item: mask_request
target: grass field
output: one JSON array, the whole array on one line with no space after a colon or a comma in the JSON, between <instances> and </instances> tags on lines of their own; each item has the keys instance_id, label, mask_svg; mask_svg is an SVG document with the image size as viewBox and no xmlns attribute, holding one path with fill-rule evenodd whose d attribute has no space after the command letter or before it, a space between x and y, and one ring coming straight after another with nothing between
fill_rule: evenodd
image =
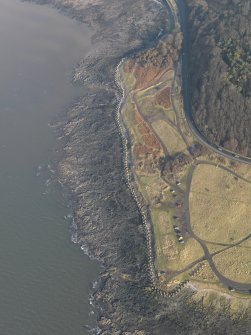
<instances>
[{"instance_id":1,"label":"grass field","mask_svg":"<svg viewBox=\"0 0 251 335\"><path fill-rule=\"evenodd\" d=\"M141 134L139 132L134 119L135 119L135 107L133 103L129 100L128 100L124 106L122 110L123 119L125 124L128 126L130 125L130 128L128 128L130 132L131 137L134 139L133 142L142 144L145 142L143 142Z\"/></svg>"},{"instance_id":2,"label":"grass field","mask_svg":"<svg viewBox=\"0 0 251 335\"><path fill-rule=\"evenodd\" d=\"M154 205L158 199L158 202L164 202L168 200L168 197L170 192L167 191L167 186L159 176L154 175L144 176L140 175L142 176L139 176L139 181L143 188L147 198L149 204Z\"/></svg>"},{"instance_id":3,"label":"grass field","mask_svg":"<svg viewBox=\"0 0 251 335\"><path fill-rule=\"evenodd\" d=\"M191 157L188 149L196 142L187 125L182 108L182 102L179 98L179 89L172 85L175 71L168 71L155 80L151 80L149 87L142 80L148 76L143 76L141 68L141 82L137 86L137 78L132 74L124 73L127 96L122 112L123 120L129 130L132 143L131 153L136 187L150 210L154 233L155 249L155 266L159 276L159 287L170 290L181 281L188 278L202 290L225 290L204 258L204 253L200 244L192 237L187 226L185 212L185 197L187 190L187 178L192 165L197 165L193 174L189 199L190 221L193 232L205 242L211 254L223 250L228 245L232 245L250 234L250 228L251 208L250 204L251 192L251 184L216 165L221 164L246 178L251 178L251 168L241 164L235 166L227 159L207 150L203 150L197 158ZM250 282L251 274L251 241L249 240L236 247L232 246L229 250L224 251L213 257L218 270L225 276L231 279L242 282ZM171 155L174 161L178 153L185 153L189 160L183 165L178 163L165 175L161 175L160 167L158 161ZM196 269L203 259L204 267L189 277L192 269ZM151 159L157 162L153 169L150 165ZM176 107L170 105L171 93ZM206 162L206 164L198 163L198 159ZM184 243L177 241L181 236ZM164 157L165 147L168 154Z\"/></svg>"},{"instance_id":4,"label":"grass field","mask_svg":"<svg viewBox=\"0 0 251 335\"><path fill-rule=\"evenodd\" d=\"M189 201L190 203L190 209L191 225L193 230L196 235L205 241L223 243L234 243L248 235L250 232L250 226L251 208L250 204L251 192L251 185L237 178L228 172L210 165L198 165L193 176Z\"/></svg>"},{"instance_id":5,"label":"grass field","mask_svg":"<svg viewBox=\"0 0 251 335\"><path fill-rule=\"evenodd\" d=\"M251 252L245 248L240 246L236 246L222 253L213 257L213 260L218 270L225 276L230 279L238 282L247 283L251 283Z\"/></svg>"},{"instance_id":6,"label":"grass field","mask_svg":"<svg viewBox=\"0 0 251 335\"><path fill-rule=\"evenodd\" d=\"M156 208L151 208L151 215L152 217L156 244L155 249L157 257L156 258L156 267L158 271L165 271L167 267L167 263L171 260L176 259L178 252L177 244L174 236L172 230L172 225L169 216L167 212Z\"/></svg>"},{"instance_id":7,"label":"grass field","mask_svg":"<svg viewBox=\"0 0 251 335\"><path fill-rule=\"evenodd\" d=\"M184 268L204 255L203 250L197 241L192 238L189 238L184 245L179 248L179 252L176 257L175 260L169 262L168 267L168 269L175 270L180 270Z\"/></svg>"},{"instance_id":8,"label":"grass field","mask_svg":"<svg viewBox=\"0 0 251 335\"><path fill-rule=\"evenodd\" d=\"M186 150L186 145L178 132L166 122L162 120L158 120L153 122L152 125L153 128L169 151L171 155L174 155L178 153L182 152Z\"/></svg>"}]
</instances>

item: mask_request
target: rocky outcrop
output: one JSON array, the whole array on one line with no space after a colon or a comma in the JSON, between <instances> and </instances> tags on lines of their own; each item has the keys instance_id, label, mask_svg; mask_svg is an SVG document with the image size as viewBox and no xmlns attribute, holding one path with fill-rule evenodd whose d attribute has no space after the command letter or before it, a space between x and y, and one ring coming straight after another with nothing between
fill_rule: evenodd
<instances>
[{"instance_id":1,"label":"rocky outcrop","mask_svg":"<svg viewBox=\"0 0 251 335\"><path fill-rule=\"evenodd\" d=\"M122 94L114 81L116 65L121 58L135 53L141 49L154 46L161 33L165 33L168 12L157 1L143 0L111 0L107 1L73 0L39 0L38 3L49 3L54 5L83 22L87 22L94 30L93 41L95 45L95 52L81 62L75 71L74 78L75 83L83 84L83 97L65 114L64 123L60 122L57 130L61 138L61 154L58 165L59 180L69 189L77 230L76 241L91 255L99 259L104 269L100 276L99 284L93 293L98 312L98 326L102 335L116 335L215 334L244 334L247 324L246 315L239 320L231 320L227 306L214 316L204 307L202 302L196 304L192 302L193 291L185 289L173 298L161 297L151 290L151 283L146 266L147 262L146 241L142 222L137 205L127 186L122 161L122 144L115 121L115 112Z\"/></svg>"}]
</instances>

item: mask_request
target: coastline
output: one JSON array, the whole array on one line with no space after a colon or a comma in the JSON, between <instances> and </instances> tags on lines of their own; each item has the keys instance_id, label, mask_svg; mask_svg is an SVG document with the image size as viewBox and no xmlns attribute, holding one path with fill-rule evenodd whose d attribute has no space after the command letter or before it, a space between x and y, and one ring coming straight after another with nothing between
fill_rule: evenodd
<instances>
[{"instance_id":1,"label":"coastline","mask_svg":"<svg viewBox=\"0 0 251 335\"><path fill-rule=\"evenodd\" d=\"M121 129L123 153L121 150L121 143L115 124L120 128L119 111L123 103L124 96L121 92L121 100L116 86L120 86L119 68L123 62L124 53L121 57L113 57L105 74L110 73L107 78L101 77L98 83L85 87L86 92L81 100L68 112L64 123L60 125L58 129L62 134L62 157L58 166L59 179L70 192L77 236L75 241L80 245L82 250L99 261L103 268L97 286L93 288L93 294L91 298L98 310L98 333L103 335L120 334L146 335L155 334L163 335L168 330L168 334L187 334L188 328L191 334L195 327L204 327L199 320L203 315L203 320L209 319L209 328L215 321L206 316L207 312L189 304L192 294L192 290L186 289L174 298L168 297L163 298L151 290L147 291L147 287L153 287L155 279L153 263L153 245L151 229L145 209L134 190L130 185L128 161L131 161L127 150L130 144L124 132ZM87 71L95 64L88 59L86 64L84 61L76 71L79 83L85 84L92 75ZM105 174L96 165L102 165L106 158L107 150L111 161L107 164ZM98 149L93 147L91 141L97 141L95 135L102 129L99 142ZM102 191L103 184L102 179L109 179L110 183L105 184L106 192ZM92 105L100 111L95 117L90 114L94 111ZM97 62L99 70L104 67L105 62ZM80 146L90 153L91 160L87 152L82 153ZM145 248L146 243L150 252L148 256ZM104 212L98 208L101 204L105 208ZM109 119L103 118L104 109ZM90 106L90 113L84 106ZM122 59L116 67L117 59ZM216 334L214 329L212 327L212 334ZM90 180L95 184L89 185ZM90 163L90 170L86 164ZM149 269L151 274L148 278ZM126 183L124 173L126 173ZM114 110L116 114L114 119Z\"/></svg>"},{"instance_id":2,"label":"coastline","mask_svg":"<svg viewBox=\"0 0 251 335\"><path fill-rule=\"evenodd\" d=\"M121 112L126 97L125 94L125 89L123 83L121 79L120 67L122 67L126 59L122 59L119 63L116 68L115 82L121 90L122 94L121 98L118 103L117 112L115 117L122 141L124 154L123 158L124 168L124 173L127 180L127 184L136 203L138 207L142 220L144 226L146 241L146 247L148 259L148 263L147 267L149 274L149 278L151 282L151 287L154 291L155 287L155 282L156 276L154 264L154 253L153 244L154 238L152 225L149 212L146 206L143 201L142 196L139 196L139 191L134 188L130 180L133 179L133 174L128 165L132 164L132 159L131 155L129 142L130 140L130 136L126 127L123 122Z\"/></svg>"}]
</instances>

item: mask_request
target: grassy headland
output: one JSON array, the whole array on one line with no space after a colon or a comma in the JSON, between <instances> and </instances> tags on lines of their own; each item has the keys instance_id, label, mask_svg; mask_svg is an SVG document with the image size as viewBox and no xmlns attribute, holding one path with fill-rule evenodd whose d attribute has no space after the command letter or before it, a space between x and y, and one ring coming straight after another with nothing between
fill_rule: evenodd
<instances>
[{"instance_id":1,"label":"grassy headland","mask_svg":"<svg viewBox=\"0 0 251 335\"><path fill-rule=\"evenodd\" d=\"M185 282L190 282L198 291L210 295L212 289L218 293L238 296L237 292L233 293L227 282L223 282L212 269L208 258L213 259L214 264L223 276L239 283L251 284L251 255L247 252L249 245L243 248L242 244L250 242L250 205L251 187L250 168L241 163L236 163L213 152L199 143L190 131L185 118L182 102L180 64L178 60L179 45L179 35L176 33L166 40L161 41L157 47L126 61L120 69L126 95L121 111L123 121L129 132L131 140L131 168L134 178L134 185L143 197L144 203L150 210L155 242L155 267L157 271L157 284L158 288L171 294Z\"/></svg>"}]
</instances>

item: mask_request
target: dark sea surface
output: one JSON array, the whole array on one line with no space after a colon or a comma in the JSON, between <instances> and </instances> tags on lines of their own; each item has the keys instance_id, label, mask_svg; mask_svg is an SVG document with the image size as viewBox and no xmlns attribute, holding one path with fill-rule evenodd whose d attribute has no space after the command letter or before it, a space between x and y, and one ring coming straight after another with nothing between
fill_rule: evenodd
<instances>
[{"instance_id":1,"label":"dark sea surface","mask_svg":"<svg viewBox=\"0 0 251 335\"><path fill-rule=\"evenodd\" d=\"M98 269L97 264L89 260L78 247L71 242L69 229L70 219L63 219L70 212L59 188L50 182L50 162L53 157L53 150L57 139L47 124L81 94L82 89L71 86L71 76L74 65L93 48L90 41L91 32L88 27L60 14L54 9L14 0L0 0L0 168L0 335L84 335L88 333L86 325L94 326L94 318L89 301L90 283L97 277Z\"/></svg>"}]
</instances>

